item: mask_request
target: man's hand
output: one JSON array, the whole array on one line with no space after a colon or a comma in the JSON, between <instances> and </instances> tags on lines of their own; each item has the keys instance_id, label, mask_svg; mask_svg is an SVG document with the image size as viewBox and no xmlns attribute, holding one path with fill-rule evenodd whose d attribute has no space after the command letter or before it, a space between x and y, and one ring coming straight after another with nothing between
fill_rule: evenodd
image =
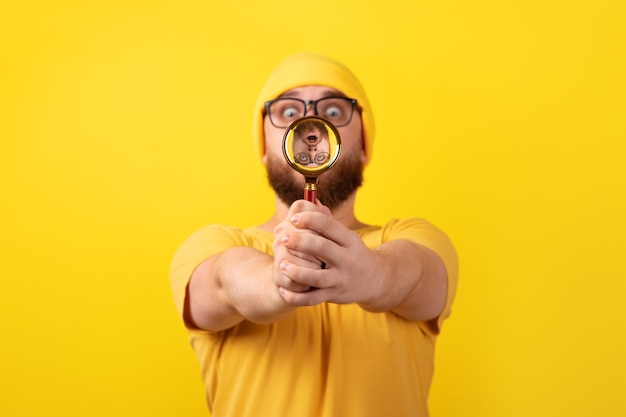
<instances>
[{"instance_id":1,"label":"man's hand","mask_svg":"<svg viewBox=\"0 0 626 417\"><path fill-rule=\"evenodd\" d=\"M313 270L321 269L325 262L319 258L313 253L304 251L295 243L305 235L310 235L319 236L319 233L296 224L293 220L297 219L299 214L305 211L309 211L314 212L320 215L330 217L330 211L324 206L319 203L315 204L301 200L299 200L292 205L284 221L278 224L274 230L274 241L273 245L274 257L274 278L277 285L281 288L287 291L297 293L307 292L312 289L310 285L293 280L289 277L288 272L292 268L296 267Z\"/></svg>"},{"instance_id":2,"label":"man's hand","mask_svg":"<svg viewBox=\"0 0 626 417\"><path fill-rule=\"evenodd\" d=\"M287 303L293 306L307 306L327 302L339 304L357 303L366 310L374 312L391 311L409 320L424 321L436 318L441 312L445 303L447 287L446 270L439 256L431 250L408 240L391 240L373 249L368 248L357 234L332 218L328 209L319 203L315 204L301 200L293 204L285 221L281 222L275 230L274 253L274 279L280 294Z\"/></svg>"},{"instance_id":3,"label":"man's hand","mask_svg":"<svg viewBox=\"0 0 626 417\"><path fill-rule=\"evenodd\" d=\"M288 303L298 306L314 305L324 302L330 302L342 304L357 302L362 303L368 302L380 289L374 277L378 276L383 263L378 253L366 247L358 235L333 219L325 206L300 200L293 204L285 221L281 222L275 229L274 254L275 264L275 280L281 294Z\"/></svg>"}]
</instances>

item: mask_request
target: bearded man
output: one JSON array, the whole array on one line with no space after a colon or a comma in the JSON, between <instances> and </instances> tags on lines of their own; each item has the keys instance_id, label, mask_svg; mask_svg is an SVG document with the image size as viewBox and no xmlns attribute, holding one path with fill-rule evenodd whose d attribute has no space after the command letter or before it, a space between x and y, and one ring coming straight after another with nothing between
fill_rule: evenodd
<instances>
[{"instance_id":1,"label":"bearded man","mask_svg":"<svg viewBox=\"0 0 626 417\"><path fill-rule=\"evenodd\" d=\"M275 212L269 220L258 227L242 228L224 225L207 225L188 238L175 254L171 268L171 282L175 303L188 331L199 362L211 416L296 416L301 417L428 416L427 397L433 373L435 340L449 314L456 289L458 265L455 249L444 233L421 218L393 220L382 226L369 225L357 219L354 210L356 193L362 183L363 171L372 156L374 133L373 113L363 87L351 71L339 62L325 56L305 53L287 57L270 75L259 97L253 119L255 143L275 193ZM303 200L303 176L289 167L282 154L282 139L289 122L313 113L334 123L342 139L342 154L335 166L320 176L316 203Z\"/></svg>"}]
</instances>

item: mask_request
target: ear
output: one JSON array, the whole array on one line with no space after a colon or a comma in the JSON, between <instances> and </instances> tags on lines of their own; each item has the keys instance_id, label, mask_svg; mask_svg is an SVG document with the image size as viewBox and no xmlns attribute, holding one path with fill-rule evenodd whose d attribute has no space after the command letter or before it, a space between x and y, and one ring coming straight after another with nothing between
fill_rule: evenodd
<instances>
[{"instance_id":1,"label":"ear","mask_svg":"<svg viewBox=\"0 0 626 417\"><path fill-rule=\"evenodd\" d=\"M363 149L362 148L361 154L361 158L362 165L365 165L368 161L369 158L368 157Z\"/></svg>"},{"instance_id":2,"label":"ear","mask_svg":"<svg viewBox=\"0 0 626 417\"><path fill-rule=\"evenodd\" d=\"M263 161L261 162L265 165L267 165L267 153L264 153L261 160Z\"/></svg>"}]
</instances>

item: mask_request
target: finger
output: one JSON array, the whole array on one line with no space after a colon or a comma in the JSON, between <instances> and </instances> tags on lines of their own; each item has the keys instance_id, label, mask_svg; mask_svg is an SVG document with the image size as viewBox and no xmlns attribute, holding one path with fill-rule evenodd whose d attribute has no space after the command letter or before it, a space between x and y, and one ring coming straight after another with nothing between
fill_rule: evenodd
<instances>
[{"instance_id":1,"label":"finger","mask_svg":"<svg viewBox=\"0 0 626 417\"><path fill-rule=\"evenodd\" d=\"M316 205L321 209L321 213L326 215L330 217L332 217L332 214L329 208L323 205L323 203L318 199L316 199Z\"/></svg>"},{"instance_id":2,"label":"finger","mask_svg":"<svg viewBox=\"0 0 626 417\"><path fill-rule=\"evenodd\" d=\"M281 239L282 246L290 256L284 258L303 266L308 266L309 263L319 264L319 259L308 251L304 250L298 243L304 239L306 239L303 233L296 233L289 235L290 234L284 235Z\"/></svg>"},{"instance_id":3,"label":"finger","mask_svg":"<svg viewBox=\"0 0 626 417\"><path fill-rule=\"evenodd\" d=\"M296 282L283 273L283 266L286 262L280 264L278 272L275 275L274 280L276 284L279 288L283 288L292 292L305 292L310 290L310 286Z\"/></svg>"},{"instance_id":4,"label":"finger","mask_svg":"<svg viewBox=\"0 0 626 417\"><path fill-rule=\"evenodd\" d=\"M291 205L287 216L287 220L292 216L302 212L316 212L330 215L330 211L317 200L316 203L311 202L304 200L297 200Z\"/></svg>"},{"instance_id":5,"label":"finger","mask_svg":"<svg viewBox=\"0 0 626 417\"><path fill-rule=\"evenodd\" d=\"M280 265L285 262L304 268L315 269L321 269L322 261L313 255L303 252L299 252L287 249L288 248L280 248L282 249L276 252L274 258L275 264L279 270L280 269ZM327 267L326 263L324 263L324 267Z\"/></svg>"},{"instance_id":6,"label":"finger","mask_svg":"<svg viewBox=\"0 0 626 417\"><path fill-rule=\"evenodd\" d=\"M298 284L314 288L324 288L333 285L332 276L324 269L322 269L322 262L317 262L313 268L303 267L286 261L280 263L280 272L290 280Z\"/></svg>"},{"instance_id":7,"label":"finger","mask_svg":"<svg viewBox=\"0 0 626 417\"><path fill-rule=\"evenodd\" d=\"M351 237L354 233L339 223L331 217L322 213L306 212L301 212L289 217L289 222L296 228L302 230L310 230L340 244L344 244L347 238Z\"/></svg>"},{"instance_id":8,"label":"finger","mask_svg":"<svg viewBox=\"0 0 626 417\"><path fill-rule=\"evenodd\" d=\"M316 234L308 233L299 233L288 236L284 241L285 248L292 254L298 254L304 261L316 263L318 267L323 261L327 267L338 259L336 259L343 250L334 242ZM316 269L312 266L308 266L314 269Z\"/></svg>"},{"instance_id":9,"label":"finger","mask_svg":"<svg viewBox=\"0 0 626 417\"><path fill-rule=\"evenodd\" d=\"M321 289L313 289L309 291L305 292L296 292L290 291L284 288L279 288L279 292L285 301L291 305L296 306L311 306L319 304L326 301L325 296L328 291Z\"/></svg>"},{"instance_id":10,"label":"finger","mask_svg":"<svg viewBox=\"0 0 626 417\"><path fill-rule=\"evenodd\" d=\"M310 270L322 269L321 267L322 261L313 255L305 254L301 256L291 255L292 256L287 256L278 258L278 263L287 262L302 268L312 269ZM324 264L325 268L326 266L325 262Z\"/></svg>"}]
</instances>

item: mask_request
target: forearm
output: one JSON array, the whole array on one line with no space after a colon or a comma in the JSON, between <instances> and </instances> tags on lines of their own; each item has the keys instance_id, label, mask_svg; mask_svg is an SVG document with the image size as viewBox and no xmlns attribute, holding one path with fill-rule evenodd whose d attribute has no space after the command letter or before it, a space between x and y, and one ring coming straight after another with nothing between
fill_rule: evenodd
<instances>
[{"instance_id":1,"label":"forearm","mask_svg":"<svg viewBox=\"0 0 626 417\"><path fill-rule=\"evenodd\" d=\"M380 246L372 252L375 258L371 283L372 287L371 298L360 305L368 311L391 311L404 318L416 321L426 321L436 318L444 308L447 289L447 279L445 267L437 254L425 247L406 240L395 240Z\"/></svg>"},{"instance_id":2,"label":"forearm","mask_svg":"<svg viewBox=\"0 0 626 417\"><path fill-rule=\"evenodd\" d=\"M204 330L217 331L229 328L244 320L260 323L270 323L278 320L293 310L294 306L289 306L279 294L273 279L274 258L252 248L236 247L214 256L200 264L193 273L188 287L187 302L185 317L191 325Z\"/></svg>"}]
</instances>

